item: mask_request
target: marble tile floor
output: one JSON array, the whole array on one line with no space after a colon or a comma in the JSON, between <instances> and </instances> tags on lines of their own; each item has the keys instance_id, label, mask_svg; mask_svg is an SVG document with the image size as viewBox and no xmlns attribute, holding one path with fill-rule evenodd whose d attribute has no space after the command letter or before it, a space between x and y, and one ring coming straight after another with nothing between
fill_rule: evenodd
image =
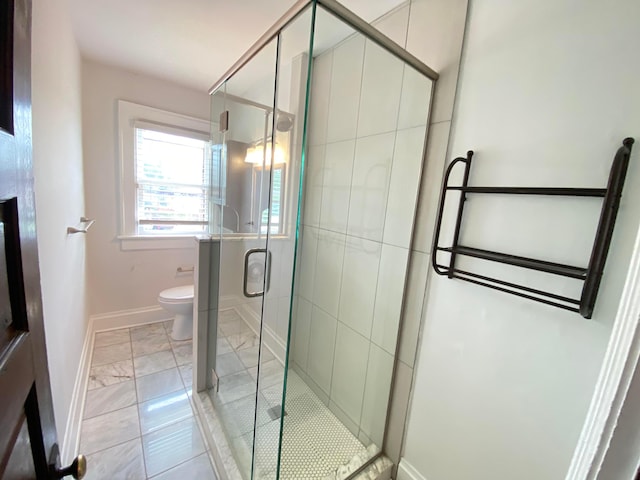
<instances>
[{"instance_id":1,"label":"marble tile floor","mask_svg":"<svg viewBox=\"0 0 640 480\"><path fill-rule=\"evenodd\" d=\"M86 456L88 465L87 480L119 479L136 480L164 480L192 478L217 480L191 399L192 367L192 341L174 342L169 334L173 322L169 321L96 333L92 355L91 366L80 436L80 452Z\"/></svg>"},{"instance_id":2,"label":"marble tile floor","mask_svg":"<svg viewBox=\"0 0 640 480\"><path fill-rule=\"evenodd\" d=\"M209 395L215 410L219 416L224 432L237 466L244 478L249 478L251 470L251 457L246 448L238 448L237 440L253 431L254 419L261 425L267 423L270 419L265 410L272 407L261 394L258 398L258 413L256 417L256 383L259 349L259 338L234 308L220 311L218 322L218 336L216 354L216 372L219 377L218 389L210 389ZM261 367L261 377L266 378L265 372L271 372L271 383L282 383L282 366L265 347L262 352Z\"/></svg>"}]
</instances>

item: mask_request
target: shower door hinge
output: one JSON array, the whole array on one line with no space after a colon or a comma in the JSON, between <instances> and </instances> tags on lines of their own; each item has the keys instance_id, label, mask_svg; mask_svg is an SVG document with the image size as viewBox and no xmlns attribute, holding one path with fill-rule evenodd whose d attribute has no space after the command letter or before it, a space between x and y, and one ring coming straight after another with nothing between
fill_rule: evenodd
<instances>
[{"instance_id":1,"label":"shower door hinge","mask_svg":"<svg viewBox=\"0 0 640 480\"><path fill-rule=\"evenodd\" d=\"M226 132L228 130L229 122L229 111L226 110L221 113L219 117L219 132L222 133Z\"/></svg>"},{"instance_id":2,"label":"shower door hinge","mask_svg":"<svg viewBox=\"0 0 640 480\"><path fill-rule=\"evenodd\" d=\"M215 388L216 393L220 392L219 391L219 378L215 371L215 369L212 369L211 372L211 384L213 388Z\"/></svg>"}]
</instances>

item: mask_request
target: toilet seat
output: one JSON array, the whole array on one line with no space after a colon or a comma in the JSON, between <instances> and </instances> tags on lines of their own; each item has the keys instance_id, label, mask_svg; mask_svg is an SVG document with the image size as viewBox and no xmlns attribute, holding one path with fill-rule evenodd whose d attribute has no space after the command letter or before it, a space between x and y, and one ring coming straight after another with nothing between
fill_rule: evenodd
<instances>
[{"instance_id":1,"label":"toilet seat","mask_svg":"<svg viewBox=\"0 0 640 480\"><path fill-rule=\"evenodd\" d=\"M194 285L186 285L188 286L183 286L171 288L164 290L159 294L158 299L163 302L168 303L185 303L192 302L194 297Z\"/></svg>"}]
</instances>

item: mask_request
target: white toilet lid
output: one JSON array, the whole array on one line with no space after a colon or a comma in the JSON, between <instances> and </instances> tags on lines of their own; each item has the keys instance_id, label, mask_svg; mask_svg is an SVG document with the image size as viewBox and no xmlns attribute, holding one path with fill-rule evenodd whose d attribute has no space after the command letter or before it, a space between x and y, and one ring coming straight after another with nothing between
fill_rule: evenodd
<instances>
[{"instance_id":1,"label":"white toilet lid","mask_svg":"<svg viewBox=\"0 0 640 480\"><path fill-rule=\"evenodd\" d=\"M194 285L187 285L185 286L175 287L164 290L159 294L159 298L166 300L172 301L183 300L192 300L194 296Z\"/></svg>"}]
</instances>

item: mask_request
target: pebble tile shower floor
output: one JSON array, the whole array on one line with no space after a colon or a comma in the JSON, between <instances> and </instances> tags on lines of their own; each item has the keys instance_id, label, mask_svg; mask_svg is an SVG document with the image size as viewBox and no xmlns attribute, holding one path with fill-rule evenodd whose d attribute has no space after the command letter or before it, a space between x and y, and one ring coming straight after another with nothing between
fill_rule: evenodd
<instances>
[{"instance_id":1,"label":"pebble tile shower floor","mask_svg":"<svg viewBox=\"0 0 640 480\"><path fill-rule=\"evenodd\" d=\"M256 385L258 358L258 336L234 309L220 311L218 335L218 372L220 376L219 389L211 389L208 394L222 422L227 438L231 441L236 462L243 472L250 472L254 437L253 432L254 420L257 427L256 437L257 449L255 468L258 478L266 480L274 480L276 476L280 429L280 419L268 414L271 410L281 411L284 373L284 367L266 347L262 352L263 360L256 416ZM355 458L362 462L371 456L365 447L341 422L293 370L289 370L288 376L284 425L279 478L285 480L310 480L336 478L336 471L341 471Z\"/></svg>"},{"instance_id":2,"label":"pebble tile shower floor","mask_svg":"<svg viewBox=\"0 0 640 480\"><path fill-rule=\"evenodd\" d=\"M133 480L216 479L191 400L192 366L192 341L174 342L169 335L172 321L131 328L100 332L95 335L90 374L80 435L80 452L86 455L88 464L87 480L122 479Z\"/></svg>"}]
</instances>

